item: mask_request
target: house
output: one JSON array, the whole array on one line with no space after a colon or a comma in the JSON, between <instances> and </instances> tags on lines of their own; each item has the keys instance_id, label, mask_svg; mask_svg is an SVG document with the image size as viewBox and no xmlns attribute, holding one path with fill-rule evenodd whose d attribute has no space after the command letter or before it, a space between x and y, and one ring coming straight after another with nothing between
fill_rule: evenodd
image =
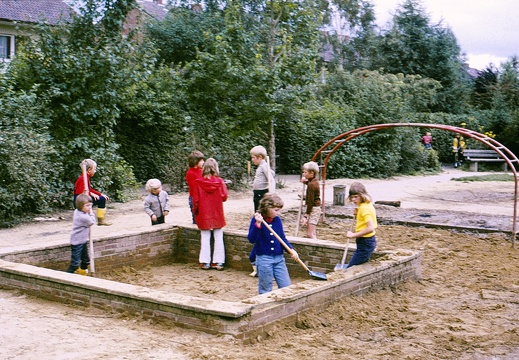
<instances>
[{"instance_id":1,"label":"house","mask_svg":"<svg viewBox=\"0 0 519 360\"><path fill-rule=\"evenodd\" d=\"M61 0L0 0L0 61L8 62L12 59L16 52L17 44L21 37L30 36L32 32L32 27L37 23L44 21L53 25L57 24L62 20L66 21L70 19L72 13L72 9L65 1Z\"/></svg>"},{"instance_id":2,"label":"house","mask_svg":"<svg viewBox=\"0 0 519 360\"><path fill-rule=\"evenodd\" d=\"M69 21L75 12L70 5L72 0L0 0L0 62L8 62L12 59L16 52L17 44L23 36L31 36L34 25L41 22L47 22L48 24L55 25L62 21ZM125 31L138 27L141 23L151 19L161 20L165 18L167 11L161 0L137 0L137 8L133 10L128 15Z\"/></svg>"}]
</instances>

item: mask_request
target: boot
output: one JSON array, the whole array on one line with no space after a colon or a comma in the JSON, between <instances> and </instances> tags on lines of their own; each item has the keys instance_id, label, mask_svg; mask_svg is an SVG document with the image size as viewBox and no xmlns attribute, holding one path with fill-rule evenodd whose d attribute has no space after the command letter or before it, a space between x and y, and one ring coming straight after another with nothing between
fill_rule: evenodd
<instances>
[{"instance_id":1,"label":"boot","mask_svg":"<svg viewBox=\"0 0 519 360\"><path fill-rule=\"evenodd\" d=\"M88 270L86 269L84 269L78 268L74 273L85 276L88 274Z\"/></svg>"},{"instance_id":2,"label":"boot","mask_svg":"<svg viewBox=\"0 0 519 360\"><path fill-rule=\"evenodd\" d=\"M109 226L113 224L105 221L106 208L98 208L97 211L97 216L98 226Z\"/></svg>"},{"instance_id":3,"label":"boot","mask_svg":"<svg viewBox=\"0 0 519 360\"><path fill-rule=\"evenodd\" d=\"M256 265L252 265L253 271L253 272L249 274L249 276L254 277L258 276L257 275L257 269Z\"/></svg>"}]
</instances>

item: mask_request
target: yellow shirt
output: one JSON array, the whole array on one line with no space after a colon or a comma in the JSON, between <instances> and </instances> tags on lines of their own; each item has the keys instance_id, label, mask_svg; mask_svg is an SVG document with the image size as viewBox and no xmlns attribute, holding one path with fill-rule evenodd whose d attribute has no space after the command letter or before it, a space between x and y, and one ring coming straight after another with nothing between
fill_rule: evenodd
<instances>
[{"instance_id":1,"label":"yellow shirt","mask_svg":"<svg viewBox=\"0 0 519 360\"><path fill-rule=\"evenodd\" d=\"M358 232L366 228L368 221L371 221L375 229L378 227L376 215L376 210L371 202L368 203L364 202L359 205L357 210L356 223L355 232ZM370 233L362 236L363 237L369 237L374 236L376 232L374 231Z\"/></svg>"}]
</instances>

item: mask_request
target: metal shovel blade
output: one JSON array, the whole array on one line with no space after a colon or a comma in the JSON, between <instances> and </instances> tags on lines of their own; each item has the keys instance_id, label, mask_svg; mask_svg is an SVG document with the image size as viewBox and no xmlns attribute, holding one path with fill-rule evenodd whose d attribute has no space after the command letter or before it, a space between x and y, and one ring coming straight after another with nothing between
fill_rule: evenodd
<instances>
[{"instance_id":1,"label":"metal shovel blade","mask_svg":"<svg viewBox=\"0 0 519 360\"><path fill-rule=\"evenodd\" d=\"M313 271L309 271L309 276L310 274L311 278L318 280L327 280L327 278L326 274L319 272Z\"/></svg>"},{"instance_id":2,"label":"metal shovel blade","mask_svg":"<svg viewBox=\"0 0 519 360\"><path fill-rule=\"evenodd\" d=\"M347 242L344 251L342 259L340 264L338 264L334 267L334 271L338 271L345 270L347 267L347 265L345 265L345 262L348 250L349 244L349 239L348 237Z\"/></svg>"}]
</instances>

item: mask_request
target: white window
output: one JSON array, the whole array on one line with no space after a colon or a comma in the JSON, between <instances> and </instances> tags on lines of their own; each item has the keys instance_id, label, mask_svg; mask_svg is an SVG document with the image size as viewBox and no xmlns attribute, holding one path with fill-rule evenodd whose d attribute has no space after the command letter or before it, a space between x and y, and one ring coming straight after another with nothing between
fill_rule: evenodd
<instances>
[{"instance_id":1,"label":"white window","mask_svg":"<svg viewBox=\"0 0 519 360\"><path fill-rule=\"evenodd\" d=\"M11 45L12 40L12 36L2 35L0 35L0 59L4 60L6 59L10 59L12 55L11 51L12 49L12 43Z\"/></svg>"}]
</instances>

